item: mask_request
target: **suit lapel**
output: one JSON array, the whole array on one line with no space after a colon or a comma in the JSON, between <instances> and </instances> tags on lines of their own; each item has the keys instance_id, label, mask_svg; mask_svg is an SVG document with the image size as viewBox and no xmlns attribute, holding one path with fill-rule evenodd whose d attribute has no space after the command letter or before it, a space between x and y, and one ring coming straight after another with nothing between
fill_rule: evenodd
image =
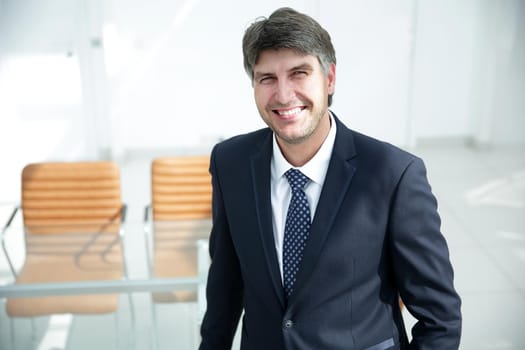
<instances>
[{"instance_id":1,"label":"suit lapel","mask_svg":"<svg viewBox=\"0 0 525 350\"><path fill-rule=\"evenodd\" d=\"M275 244L272 221L271 192L270 186L271 182L271 173L270 169L272 150L272 133L270 133L263 143L260 152L254 155L251 159L251 166L253 182L253 189L257 213L259 229L267 264L277 297L284 309L285 302L284 295Z\"/></svg>"},{"instance_id":2,"label":"suit lapel","mask_svg":"<svg viewBox=\"0 0 525 350\"><path fill-rule=\"evenodd\" d=\"M346 194L355 170L354 166L348 161L356 155L355 148L351 131L347 128L335 118L337 125L337 132L334 147L314 218L311 226L309 239L303 254L303 257L293 292L289 299L288 304L291 305L295 301L311 275L321 252L324 243L331 229L334 220L339 211L343 200Z\"/></svg>"}]
</instances>

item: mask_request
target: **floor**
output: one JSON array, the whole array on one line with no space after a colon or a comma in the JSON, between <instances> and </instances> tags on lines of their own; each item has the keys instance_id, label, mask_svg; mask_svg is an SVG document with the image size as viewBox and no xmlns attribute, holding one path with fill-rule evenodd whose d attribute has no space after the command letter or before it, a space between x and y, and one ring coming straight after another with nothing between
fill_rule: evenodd
<instances>
[{"instance_id":1,"label":"floor","mask_svg":"<svg viewBox=\"0 0 525 350\"><path fill-rule=\"evenodd\" d=\"M525 350L525 336L523 319L525 314L525 148L513 148L477 149L455 144L447 146L424 146L411 151L423 158L427 164L429 180L438 199L443 232L448 240L452 262L455 269L455 283L463 301L462 311L464 319L461 350L495 349ZM72 350L95 349L152 349L157 338L159 349L195 349L198 342L196 308L195 304L154 305L155 317L148 294L137 293L132 296L136 308L135 327L131 328L131 315L124 297L121 302L123 308L117 315L95 316L80 316L58 315L36 319L33 323L26 319L9 320L0 304L0 350L23 349L53 350L66 348ZM129 208L128 214L129 236L134 247L128 262L143 269L144 259L141 225L144 207L149 201L149 165L152 157L142 156L122 162L123 197ZM0 258L0 284L6 283L10 277L6 262ZM7 204L0 208L0 220L6 220L10 211ZM415 322L405 310L407 328ZM238 349L238 338L233 348Z\"/></svg>"}]
</instances>

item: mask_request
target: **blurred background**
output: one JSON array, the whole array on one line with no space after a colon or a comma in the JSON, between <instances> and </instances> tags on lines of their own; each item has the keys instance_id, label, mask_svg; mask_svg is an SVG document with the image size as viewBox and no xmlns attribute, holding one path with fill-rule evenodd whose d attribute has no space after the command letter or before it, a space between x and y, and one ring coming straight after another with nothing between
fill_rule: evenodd
<instances>
[{"instance_id":1,"label":"blurred background","mask_svg":"<svg viewBox=\"0 0 525 350\"><path fill-rule=\"evenodd\" d=\"M430 141L460 142L484 147L525 144L525 2L518 0L377 0L325 1L313 0L248 2L237 0L187 0L179 1L157 0L0 0L0 148L2 163L0 201L18 200L20 169L28 162L48 160L97 159L125 159L141 151L208 149L218 140L263 126L254 105L250 83L242 67L241 39L245 28L258 16L267 16L278 6L291 6L311 14L331 33L338 60L337 88L332 109L350 127L406 148Z\"/></svg>"},{"instance_id":2,"label":"blurred background","mask_svg":"<svg viewBox=\"0 0 525 350\"><path fill-rule=\"evenodd\" d=\"M524 349L525 337L519 329L525 309L525 1L517 0L323 0L267 1L212 0L0 0L0 215L0 220L6 220L13 204L19 203L21 170L28 162L112 159L122 165L124 197L130 207L129 219L139 221L142 209L149 199L149 160L157 155L200 154L209 152L217 141L264 126L254 105L251 84L242 67L241 39L246 27L259 16L267 16L278 7L289 6L313 16L330 32L337 54L337 81L332 110L351 128L402 147L425 158L439 203L466 315L464 349ZM489 334L494 324L502 333Z\"/></svg>"}]
</instances>

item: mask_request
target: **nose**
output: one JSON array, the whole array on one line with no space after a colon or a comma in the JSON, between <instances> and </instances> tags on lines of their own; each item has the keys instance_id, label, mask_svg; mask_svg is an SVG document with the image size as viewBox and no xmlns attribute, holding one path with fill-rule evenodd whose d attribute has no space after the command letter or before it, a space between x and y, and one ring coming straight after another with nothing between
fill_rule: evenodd
<instances>
[{"instance_id":1,"label":"nose","mask_svg":"<svg viewBox=\"0 0 525 350\"><path fill-rule=\"evenodd\" d=\"M276 85L275 97L278 103L285 105L292 101L293 101L294 95L295 95L293 85L292 83L285 79L280 79Z\"/></svg>"}]
</instances>

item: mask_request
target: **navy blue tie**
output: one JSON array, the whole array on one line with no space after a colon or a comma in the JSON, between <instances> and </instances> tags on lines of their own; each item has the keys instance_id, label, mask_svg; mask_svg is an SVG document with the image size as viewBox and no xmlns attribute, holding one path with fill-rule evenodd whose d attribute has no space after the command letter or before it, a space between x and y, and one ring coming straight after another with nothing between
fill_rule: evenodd
<instances>
[{"instance_id":1,"label":"navy blue tie","mask_svg":"<svg viewBox=\"0 0 525 350\"><path fill-rule=\"evenodd\" d=\"M310 179L297 169L289 169L285 174L291 187L292 195L287 214L285 225L283 247L283 283L286 296L289 297L292 293L297 273L299 269L303 253L310 230L310 211L307 199L303 189L306 184Z\"/></svg>"}]
</instances>

